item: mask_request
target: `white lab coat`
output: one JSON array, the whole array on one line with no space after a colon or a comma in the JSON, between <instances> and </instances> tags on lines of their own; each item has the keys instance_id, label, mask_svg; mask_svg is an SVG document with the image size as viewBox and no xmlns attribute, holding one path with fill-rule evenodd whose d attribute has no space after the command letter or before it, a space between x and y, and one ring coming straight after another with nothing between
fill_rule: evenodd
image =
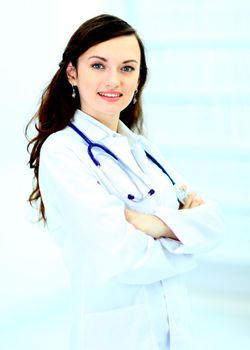
<instances>
[{"instance_id":1,"label":"white lab coat","mask_svg":"<svg viewBox=\"0 0 250 350\"><path fill-rule=\"evenodd\" d=\"M109 183L101 170L94 165L87 153L87 146L78 134L69 127L53 134L43 143L40 158L39 180L41 193L45 206L49 231L61 247L72 285L72 337L71 350L189 350L190 338L189 308L185 288L181 280L181 274L195 267L192 254L209 249L217 243L221 235L221 219L216 203L210 202L193 209L179 210L173 186L167 177L150 161L146 158L144 150L152 154L171 174L175 180L182 182L181 178L167 163L160 153L148 140L131 132L123 123L119 122L119 133L115 133L91 117L78 110L74 117L74 124L93 141L101 143L108 147L143 179L144 183L137 182L144 194L150 187L155 189L154 195L139 203L132 202L125 198L127 194L135 192L134 184L118 171L116 165L107 157L102 157L99 150L94 151L111 181ZM156 240L133 227L124 217L124 207L147 213L151 213L161 218L173 231L181 242L165 238Z\"/></svg>"}]
</instances>

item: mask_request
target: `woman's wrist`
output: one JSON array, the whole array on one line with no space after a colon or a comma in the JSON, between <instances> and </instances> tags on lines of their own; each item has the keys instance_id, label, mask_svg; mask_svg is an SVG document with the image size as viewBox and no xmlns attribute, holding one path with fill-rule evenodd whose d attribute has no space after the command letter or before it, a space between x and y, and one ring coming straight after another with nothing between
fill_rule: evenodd
<instances>
[{"instance_id":1,"label":"woman's wrist","mask_svg":"<svg viewBox=\"0 0 250 350\"><path fill-rule=\"evenodd\" d=\"M155 216L159 221L159 227L158 238L163 238L161 237L173 239L175 240L178 240L177 236L174 233L165 222L162 221L159 217Z\"/></svg>"}]
</instances>

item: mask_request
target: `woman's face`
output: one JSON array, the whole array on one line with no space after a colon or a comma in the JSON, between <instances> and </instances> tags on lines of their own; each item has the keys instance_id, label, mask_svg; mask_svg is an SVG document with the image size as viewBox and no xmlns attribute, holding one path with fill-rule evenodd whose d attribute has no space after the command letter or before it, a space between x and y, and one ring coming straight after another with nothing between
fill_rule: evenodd
<instances>
[{"instance_id":1,"label":"woman's face","mask_svg":"<svg viewBox=\"0 0 250 350\"><path fill-rule=\"evenodd\" d=\"M78 58L77 67L73 67L71 63L67 66L67 75L70 83L77 86L80 96L81 110L103 123L103 124L116 131L120 112L127 107L133 98L135 90L137 89L139 83L140 61L141 57L140 52L140 48L137 39L133 34L128 36L121 36L98 44L90 48L86 51Z\"/></svg>"}]
</instances>

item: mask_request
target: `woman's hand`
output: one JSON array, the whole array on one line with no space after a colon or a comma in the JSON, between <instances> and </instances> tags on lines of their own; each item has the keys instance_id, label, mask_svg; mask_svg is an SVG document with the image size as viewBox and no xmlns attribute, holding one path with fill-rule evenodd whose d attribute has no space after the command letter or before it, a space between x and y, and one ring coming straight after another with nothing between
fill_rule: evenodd
<instances>
[{"instance_id":1,"label":"woman's hand","mask_svg":"<svg viewBox=\"0 0 250 350\"><path fill-rule=\"evenodd\" d=\"M177 238L171 230L161 219L154 215L149 214L145 214L134 211L133 210L125 209L125 216L127 221L133 225L136 229L140 230L156 239L162 237L166 237L171 238L177 240Z\"/></svg>"},{"instance_id":2,"label":"woman's hand","mask_svg":"<svg viewBox=\"0 0 250 350\"><path fill-rule=\"evenodd\" d=\"M196 192L188 192L188 194L186 198L184 200L184 204L181 203L179 207L179 209L189 209L194 208L201 205L205 203L203 199L199 196L198 196ZM185 185L181 185L181 189L185 190L186 192L187 188L187 185L183 184Z\"/></svg>"}]
</instances>

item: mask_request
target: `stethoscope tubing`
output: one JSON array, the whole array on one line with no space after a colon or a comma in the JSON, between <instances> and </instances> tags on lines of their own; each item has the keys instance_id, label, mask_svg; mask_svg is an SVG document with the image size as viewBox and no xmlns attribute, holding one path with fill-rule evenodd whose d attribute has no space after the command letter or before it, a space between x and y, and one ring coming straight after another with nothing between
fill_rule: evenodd
<instances>
[{"instance_id":1,"label":"stethoscope tubing","mask_svg":"<svg viewBox=\"0 0 250 350\"><path fill-rule=\"evenodd\" d=\"M126 169L126 172L130 179L134 184L138 191L139 189L136 183L132 180L131 174L141 181L146 185L142 179L133 171L120 159L118 158L116 154L112 152L109 148L102 144L93 142L92 140L72 123L69 123L69 127L70 127L86 142L87 146L87 151L89 156L92 161L97 167L101 168L101 164L94 156L92 150L94 148L98 148L105 152L108 155L112 157L115 161ZM176 183L170 175L165 169L151 154L144 150L145 153L148 159L152 161L169 179L174 187L177 195L178 200L184 205L184 200L187 196L187 192L177 187ZM134 195L128 194L127 198L134 201L138 202L148 197L153 195L155 192L155 190L150 188L146 196L142 196L142 198L136 199Z\"/></svg>"}]
</instances>

